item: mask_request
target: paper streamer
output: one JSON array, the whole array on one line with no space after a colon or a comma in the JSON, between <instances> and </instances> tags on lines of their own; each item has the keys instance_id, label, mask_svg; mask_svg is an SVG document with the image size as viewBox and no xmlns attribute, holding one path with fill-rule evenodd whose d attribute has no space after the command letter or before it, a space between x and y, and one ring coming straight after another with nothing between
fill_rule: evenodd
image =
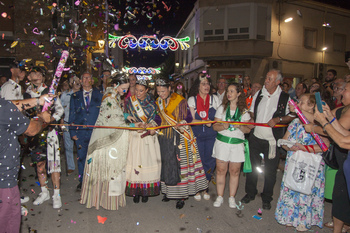
<instances>
[{"instance_id":1,"label":"paper streamer","mask_svg":"<svg viewBox=\"0 0 350 233\"><path fill-rule=\"evenodd\" d=\"M49 94L53 94L53 96L56 92L58 84L59 84L60 78L64 69L65 64L69 55L69 52L65 50L62 53L61 57L59 62L53 79L49 90ZM46 101L43 107L42 112L47 111L50 106L51 106L53 97L49 97L48 100L50 101Z\"/></svg>"},{"instance_id":2,"label":"paper streamer","mask_svg":"<svg viewBox=\"0 0 350 233\"><path fill-rule=\"evenodd\" d=\"M290 100L289 103L290 104L295 108L295 111L299 118L302 122L304 124L308 124L310 123L298 107L296 103L292 100ZM311 132L311 134L315 140L319 145L324 152L328 150L328 148L326 144L323 141L318 134Z\"/></svg>"}]
</instances>

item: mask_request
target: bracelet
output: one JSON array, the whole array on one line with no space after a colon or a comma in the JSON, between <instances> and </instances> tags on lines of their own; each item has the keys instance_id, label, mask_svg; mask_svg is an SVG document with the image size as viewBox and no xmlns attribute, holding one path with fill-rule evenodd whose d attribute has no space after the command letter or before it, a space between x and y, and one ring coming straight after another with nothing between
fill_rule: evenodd
<instances>
[{"instance_id":1,"label":"bracelet","mask_svg":"<svg viewBox=\"0 0 350 233\"><path fill-rule=\"evenodd\" d=\"M328 123L332 124L336 119L336 117L335 117Z\"/></svg>"},{"instance_id":2,"label":"bracelet","mask_svg":"<svg viewBox=\"0 0 350 233\"><path fill-rule=\"evenodd\" d=\"M314 129L316 125L314 124L313 124L311 132L314 133Z\"/></svg>"},{"instance_id":3,"label":"bracelet","mask_svg":"<svg viewBox=\"0 0 350 233\"><path fill-rule=\"evenodd\" d=\"M40 106L40 103L39 98L36 98L37 102L36 100L37 106Z\"/></svg>"},{"instance_id":4,"label":"bracelet","mask_svg":"<svg viewBox=\"0 0 350 233\"><path fill-rule=\"evenodd\" d=\"M329 124L331 123L328 122L324 124L323 127L323 131L326 132L325 127Z\"/></svg>"}]
</instances>

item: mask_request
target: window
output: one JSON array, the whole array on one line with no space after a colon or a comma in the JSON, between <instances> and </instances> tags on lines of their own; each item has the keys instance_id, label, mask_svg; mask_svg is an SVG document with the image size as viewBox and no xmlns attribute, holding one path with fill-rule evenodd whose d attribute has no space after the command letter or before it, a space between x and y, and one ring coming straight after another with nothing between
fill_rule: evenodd
<instances>
[{"instance_id":1,"label":"window","mask_svg":"<svg viewBox=\"0 0 350 233\"><path fill-rule=\"evenodd\" d=\"M222 29L216 29L215 31L215 35L219 35L224 34L224 30Z\"/></svg>"},{"instance_id":2,"label":"window","mask_svg":"<svg viewBox=\"0 0 350 233\"><path fill-rule=\"evenodd\" d=\"M345 52L346 48L346 35L342 34L339 34L335 33L333 39L333 50L337 52Z\"/></svg>"},{"instance_id":3,"label":"window","mask_svg":"<svg viewBox=\"0 0 350 233\"><path fill-rule=\"evenodd\" d=\"M213 30L205 30L204 33L204 35L213 35Z\"/></svg>"},{"instance_id":4,"label":"window","mask_svg":"<svg viewBox=\"0 0 350 233\"><path fill-rule=\"evenodd\" d=\"M224 40L224 36L214 36L210 37L204 37L204 41L211 41Z\"/></svg>"},{"instance_id":5,"label":"window","mask_svg":"<svg viewBox=\"0 0 350 233\"><path fill-rule=\"evenodd\" d=\"M229 34L233 34L238 33L238 29L236 28L229 28Z\"/></svg>"},{"instance_id":6,"label":"window","mask_svg":"<svg viewBox=\"0 0 350 233\"><path fill-rule=\"evenodd\" d=\"M316 49L317 45L317 29L307 28L305 28L304 31L304 47L307 48L312 49Z\"/></svg>"},{"instance_id":7,"label":"window","mask_svg":"<svg viewBox=\"0 0 350 233\"><path fill-rule=\"evenodd\" d=\"M239 28L229 28L228 39L229 40L236 40L245 39L249 39L249 27L243 27Z\"/></svg>"},{"instance_id":8,"label":"window","mask_svg":"<svg viewBox=\"0 0 350 233\"><path fill-rule=\"evenodd\" d=\"M240 33L249 33L249 27L244 27L246 28L240 28Z\"/></svg>"}]
</instances>

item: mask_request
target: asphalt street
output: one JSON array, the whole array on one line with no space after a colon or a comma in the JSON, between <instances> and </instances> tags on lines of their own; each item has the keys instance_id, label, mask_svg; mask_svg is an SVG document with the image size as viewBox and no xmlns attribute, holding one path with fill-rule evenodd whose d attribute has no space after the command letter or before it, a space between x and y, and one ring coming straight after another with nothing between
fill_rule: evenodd
<instances>
[{"instance_id":1,"label":"asphalt street","mask_svg":"<svg viewBox=\"0 0 350 233\"><path fill-rule=\"evenodd\" d=\"M215 185L211 182L209 193L212 197L208 202L203 199L199 202L192 197L187 200L183 209L175 209L176 201L162 202L162 196L153 197L146 203L133 203L132 197L126 197L127 203L126 207L121 207L118 211L98 210L94 208L88 209L83 205L79 204L80 192L75 191L78 181L77 169L70 177L66 175L64 158L62 159L61 194L63 206L59 209L53 209L51 199L36 207L32 203L41 190L35 177L34 168L29 165L30 157L25 157L23 163L25 168L21 172L20 178L21 184L20 190L22 195L30 196L30 201L25 204L29 211L28 215L22 217L21 232L53 233L64 232L68 233L89 232L97 233L108 232L179 232L200 233L235 232L296 232L295 228L279 225L274 218L274 214L279 193L282 171L278 172L272 204L272 209L267 211L263 210L261 215L258 215L258 210L263 207L261 199L258 195L251 203L242 206L242 210L228 208L228 187L225 188L224 204L219 208L212 207L216 197ZM245 194L244 190L245 176L241 174L236 200L240 200ZM331 217L331 204L326 201L324 221L329 221ZM315 226L309 232L332 232L330 228L321 229ZM263 186L263 180L260 175L258 185L260 193ZM98 222L98 216L106 219L104 224ZM51 179L49 181L50 194L53 195ZM262 220L253 219L254 215L260 216Z\"/></svg>"}]
</instances>

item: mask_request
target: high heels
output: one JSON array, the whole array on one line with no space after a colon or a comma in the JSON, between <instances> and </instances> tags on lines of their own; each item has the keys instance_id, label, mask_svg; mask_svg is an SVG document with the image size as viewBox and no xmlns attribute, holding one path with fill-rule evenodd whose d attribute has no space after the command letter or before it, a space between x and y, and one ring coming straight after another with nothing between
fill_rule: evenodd
<instances>
[{"instance_id":1,"label":"high heels","mask_svg":"<svg viewBox=\"0 0 350 233\"><path fill-rule=\"evenodd\" d=\"M148 202L148 196L142 196L142 202L144 203Z\"/></svg>"},{"instance_id":2,"label":"high heels","mask_svg":"<svg viewBox=\"0 0 350 233\"><path fill-rule=\"evenodd\" d=\"M183 208L185 204L184 200L178 200L176 204L176 208L178 209L182 209Z\"/></svg>"},{"instance_id":3,"label":"high heels","mask_svg":"<svg viewBox=\"0 0 350 233\"><path fill-rule=\"evenodd\" d=\"M164 195L162 201L163 202L169 202L170 200L171 199L167 198L165 194Z\"/></svg>"},{"instance_id":4,"label":"high heels","mask_svg":"<svg viewBox=\"0 0 350 233\"><path fill-rule=\"evenodd\" d=\"M134 204L135 203L139 203L140 199L140 196L136 195L135 195L133 199Z\"/></svg>"}]
</instances>

